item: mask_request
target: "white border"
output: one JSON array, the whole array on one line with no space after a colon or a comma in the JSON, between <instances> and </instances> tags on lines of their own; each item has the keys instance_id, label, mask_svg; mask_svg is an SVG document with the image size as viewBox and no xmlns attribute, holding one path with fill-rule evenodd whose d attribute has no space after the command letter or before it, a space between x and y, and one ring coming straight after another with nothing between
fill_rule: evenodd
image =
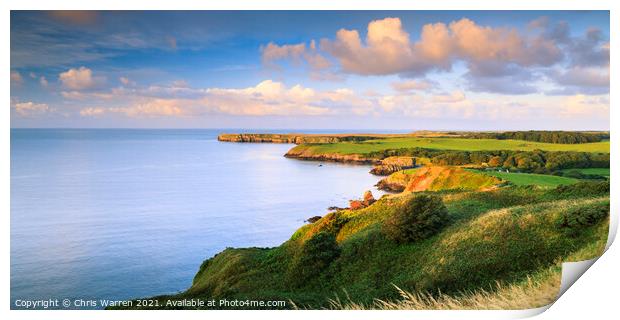
<instances>
[{"instance_id":1,"label":"white border","mask_svg":"<svg viewBox=\"0 0 620 320\"><path fill-rule=\"evenodd\" d=\"M619 1L603 0L576 1L562 0L516 0L503 2L486 0L455 0L406 2L402 0L346 0L325 2L306 0L287 1L277 0L244 1L240 0L212 1L170 0L111 0L105 1L63 0L62 3L42 0L0 1L2 9L3 45L2 58L5 74L1 79L3 100L6 104L2 111L3 130L0 134L0 143L2 150L0 176L5 177L1 186L3 230L0 241L4 258L0 266L2 288L0 297L3 319L105 319L109 318L154 319L166 319L172 317L189 319L253 317L259 319L287 319L293 317L301 319L315 319L319 317L337 318L374 319L387 316L398 319L412 318L431 318L488 319L526 317L540 313L547 308L523 311L305 311L146 311L9 311L10 303L10 216L9 192L10 188L10 147L9 143L10 111L8 105L10 98L10 86L8 74L10 67L10 10L86 9L91 10L109 9L138 10L338 10L549 10L611 10L611 47L618 48L618 41L615 35L620 17L618 6ZM587 317L608 315L616 313L617 295L619 282L617 272L620 268L620 260L617 246L612 246L583 278L544 314L542 318L556 319L560 317L577 316ZM615 236L618 222L618 203L612 198L612 233L608 247ZM611 143L612 172L617 172L619 165L617 160L618 144ZM612 74L610 92L615 92L618 87L617 75L618 66L612 63ZM611 107L611 130L618 124L619 111ZM612 195L618 189L618 179L612 179ZM612 57L616 56L616 50L612 50Z\"/></svg>"}]
</instances>

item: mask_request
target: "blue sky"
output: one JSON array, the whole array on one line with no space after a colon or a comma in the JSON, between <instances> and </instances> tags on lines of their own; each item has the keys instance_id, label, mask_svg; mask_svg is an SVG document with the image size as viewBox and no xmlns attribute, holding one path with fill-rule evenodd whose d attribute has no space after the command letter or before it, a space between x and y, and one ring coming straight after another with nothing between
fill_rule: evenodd
<instances>
[{"instance_id":1,"label":"blue sky","mask_svg":"<svg viewBox=\"0 0 620 320\"><path fill-rule=\"evenodd\" d=\"M501 130L524 129L609 129L609 14L605 11L572 12L562 11L368 11L244 12L72 11L12 11L11 16L11 127L262 128L313 129L391 129L406 130L429 129Z\"/></svg>"}]
</instances>

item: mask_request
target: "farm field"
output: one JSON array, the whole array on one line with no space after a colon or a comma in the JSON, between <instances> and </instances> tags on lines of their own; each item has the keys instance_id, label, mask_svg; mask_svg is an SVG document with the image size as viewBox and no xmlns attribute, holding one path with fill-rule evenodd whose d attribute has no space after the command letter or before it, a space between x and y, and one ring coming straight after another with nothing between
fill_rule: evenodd
<instances>
[{"instance_id":1,"label":"farm field","mask_svg":"<svg viewBox=\"0 0 620 320\"><path fill-rule=\"evenodd\" d=\"M560 185L568 185L576 183L580 181L579 179L557 176L540 174L520 173L510 173L506 172L486 171L488 172L481 171L485 174L492 176L497 177L503 180L508 181L515 185L519 186L528 185L535 185L543 187L556 187Z\"/></svg>"},{"instance_id":2,"label":"farm field","mask_svg":"<svg viewBox=\"0 0 620 320\"><path fill-rule=\"evenodd\" d=\"M367 140L360 142L345 142L322 144L307 144L299 145L293 149L304 148L316 154L330 153L349 154L362 154L389 149L412 148L423 148L441 150L475 151L492 150L511 150L530 151L539 149L546 151L569 151L603 153L609 153L610 146L609 141L604 141L591 143L573 144L558 144L526 141L522 140L475 139L453 138L390 138L386 139Z\"/></svg>"}]
</instances>

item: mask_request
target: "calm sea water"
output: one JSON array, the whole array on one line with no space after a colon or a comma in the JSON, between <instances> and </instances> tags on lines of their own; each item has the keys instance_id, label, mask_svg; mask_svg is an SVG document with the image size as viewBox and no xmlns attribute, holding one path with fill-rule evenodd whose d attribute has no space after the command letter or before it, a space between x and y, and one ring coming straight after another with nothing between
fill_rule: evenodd
<instances>
[{"instance_id":1,"label":"calm sea water","mask_svg":"<svg viewBox=\"0 0 620 320\"><path fill-rule=\"evenodd\" d=\"M363 191L371 189L378 196L373 186L379 179L369 174L367 166L312 162L288 159L281 156L293 145L281 144L250 144L217 142L216 137L223 130L119 130L61 129L11 129L11 306L18 299L125 299L177 292L188 288L201 262L227 247L276 246L284 241L311 216L324 214L329 205L345 206L348 199L361 197Z\"/></svg>"}]
</instances>

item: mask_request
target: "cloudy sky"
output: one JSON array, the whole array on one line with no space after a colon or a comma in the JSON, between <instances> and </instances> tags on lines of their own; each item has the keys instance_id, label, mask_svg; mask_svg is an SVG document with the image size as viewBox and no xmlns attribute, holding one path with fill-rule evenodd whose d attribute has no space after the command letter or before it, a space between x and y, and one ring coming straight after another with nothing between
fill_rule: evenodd
<instances>
[{"instance_id":1,"label":"cloudy sky","mask_svg":"<svg viewBox=\"0 0 620 320\"><path fill-rule=\"evenodd\" d=\"M537 129L609 130L609 12L528 11L510 12L441 11L273 12L78 12L12 11L11 16L11 127L242 128L386 130L447 129L480 130Z\"/></svg>"}]
</instances>

